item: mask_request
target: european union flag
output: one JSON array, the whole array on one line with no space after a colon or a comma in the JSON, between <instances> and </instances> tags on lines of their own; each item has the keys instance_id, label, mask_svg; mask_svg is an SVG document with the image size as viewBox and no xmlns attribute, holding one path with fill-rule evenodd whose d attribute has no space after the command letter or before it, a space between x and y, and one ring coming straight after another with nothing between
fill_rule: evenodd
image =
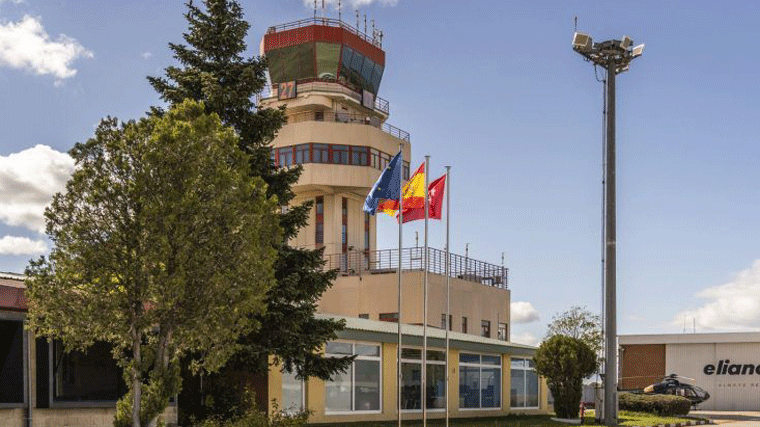
<instances>
[{"instance_id":1,"label":"european union flag","mask_svg":"<svg viewBox=\"0 0 760 427\"><path fill-rule=\"evenodd\" d=\"M400 195L401 185L402 153L400 150L399 153L390 161L388 165L372 188L367 197L363 209L364 211L374 215L378 206L380 199L398 200Z\"/></svg>"}]
</instances>

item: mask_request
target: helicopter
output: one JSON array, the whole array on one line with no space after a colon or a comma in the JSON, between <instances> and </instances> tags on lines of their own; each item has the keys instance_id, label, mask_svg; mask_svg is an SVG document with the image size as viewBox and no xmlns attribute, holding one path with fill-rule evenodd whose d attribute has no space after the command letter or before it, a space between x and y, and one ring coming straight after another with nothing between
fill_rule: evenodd
<instances>
[{"instance_id":1,"label":"helicopter","mask_svg":"<svg viewBox=\"0 0 760 427\"><path fill-rule=\"evenodd\" d=\"M645 387L642 392L644 394L666 394L684 397L690 400L693 406L695 406L706 401L710 398L710 394L700 387L684 383L678 380L678 378L694 381L694 379L673 374L671 374L662 378L662 381Z\"/></svg>"}]
</instances>

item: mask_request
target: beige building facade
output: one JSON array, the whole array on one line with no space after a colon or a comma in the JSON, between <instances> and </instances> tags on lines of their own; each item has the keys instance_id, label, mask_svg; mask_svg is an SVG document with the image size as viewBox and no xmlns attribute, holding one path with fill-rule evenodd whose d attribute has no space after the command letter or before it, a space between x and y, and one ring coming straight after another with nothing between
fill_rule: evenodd
<instances>
[{"instance_id":1,"label":"beige building facade","mask_svg":"<svg viewBox=\"0 0 760 427\"><path fill-rule=\"evenodd\" d=\"M454 332L449 333L448 371L450 380L446 390L445 333L437 328L428 333L427 387L428 417L432 419L445 417L446 392L449 396L448 405L450 417L462 418L504 416L511 413L530 414L544 414L550 411L547 401L548 390L545 381L539 379L529 360L536 348ZM386 421L396 419L398 404L397 359L397 329L394 323L351 318L340 318L347 322L337 341L329 343L325 351L329 353L361 349L354 364L347 374L328 382L312 378L305 382L296 381L293 375L272 370L269 377L269 397L275 401L279 410L308 409L311 413L309 421L315 423L337 423L367 421ZM403 419L421 419L420 386L421 356L423 333L422 327L415 325L402 325L402 366L401 411Z\"/></svg>"}]
</instances>

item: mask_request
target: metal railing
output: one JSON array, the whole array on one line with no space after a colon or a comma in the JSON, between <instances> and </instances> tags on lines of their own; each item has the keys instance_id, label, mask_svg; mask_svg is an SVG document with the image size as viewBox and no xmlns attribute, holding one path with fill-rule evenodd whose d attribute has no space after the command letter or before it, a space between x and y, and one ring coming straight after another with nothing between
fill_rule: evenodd
<instances>
[{"instance_id":1,"label":"metal railing","mask_svg":"<svg viewBox=\"0 0 760 427\"><path fill-rule=\"evenodd\" d=\"M395 273L398 267L399 259L399 249L386 249L373 251L350 251L346 253L332 254L325 255L326 262L325 269L337 269L341 275L352 276L375 274ZM502 289L508 289L508 269L503 267L455 254L450 254L449 269L450 276L456 278ZM423 271L425 250L421 247L401 248L401 266L403 271ZM433 248L428 248L428 272L441 275L446 275L446 262L445 251Z\"/></svg>"},{"instance_id":2,"label":"metal railing","mask_svg":"<svg viewBox=\"0 0 760 427\"><path fill-rule=\"evenodd\" d=\"M356 35L371 44L379 48L382 48L382 41L381 37L372 37L348 24L338 19L323 17L313 17L269 27L267 31L268 34L283 31L315 25L317 25L342 28Z\"/></svg>"},{"instance_id":3,"label":"metal railing","mask_svg":"<svg viewBox=\"0 0 760 427\"><path fill-rule=\"evenodd\" d=\"M352 124L359 124L373 126L392 136L410 143L410 135L408 132L386 123L381 122L380 118L365 115L344 113L329 111L307 111L293 114L287 114L288 124L310 121L332 122Z\"/></svg>"},{"instance_id":4,"label":"metal railing","mask_svg":"<svg viewBox=\"0 0 760 427\"><path fill-rule=\"evenodd\" d=\"M301 79L296 81L297 87L297 92L308 91L317 91L333 93L339 93L350 97L360 104L362 103L361 88L343 80L339 80L332 78L321 77L315 78ZM375 96L374 109L389 115L390 106L389 101L379 96ZM277 97L277 84L271 90L271 96Z\"/></svg>"}]
</instances>

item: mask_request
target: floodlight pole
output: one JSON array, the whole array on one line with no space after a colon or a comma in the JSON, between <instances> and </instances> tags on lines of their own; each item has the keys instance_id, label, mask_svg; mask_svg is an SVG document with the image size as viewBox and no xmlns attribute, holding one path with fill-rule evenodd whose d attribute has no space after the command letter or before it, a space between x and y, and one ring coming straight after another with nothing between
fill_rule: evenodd
<instances>
[{"instance_id":1,"label":"floodlight pole","mask_svg":"<svg viewBox=\"0 0 760 427\"><path fill-rule=\"evenodd\" d=\"M604 421L606 426L616 426L618 418L617 393L617 344L616 321L616 198L615 117L615 86L617 63L613 57L607 65L607 79L606 95L607 107L606 130L606 170L605 243L605 338Z\"/></svg>"},{"instance_id":2,"label":"floodlight pole","mask_svg":"<svg viewBox=\"0 0 760 427\"><path fill-rule=\"evenodd\" d=\"M604 425L616 427L618 419L617 391L618 385L618 362L616 320L616 198L615 113L616 75L628 70L630 61L643 53L644 44L631 48L632 41L627 35L620 40L610 40L594 44L591 37L583 33L576 32L573 41L573 48L587 60L606 69L606 136L605 203L605 225L604 229L605 249L604 261L605 323L604 399Z\"/></svg>"}]
</instances>

